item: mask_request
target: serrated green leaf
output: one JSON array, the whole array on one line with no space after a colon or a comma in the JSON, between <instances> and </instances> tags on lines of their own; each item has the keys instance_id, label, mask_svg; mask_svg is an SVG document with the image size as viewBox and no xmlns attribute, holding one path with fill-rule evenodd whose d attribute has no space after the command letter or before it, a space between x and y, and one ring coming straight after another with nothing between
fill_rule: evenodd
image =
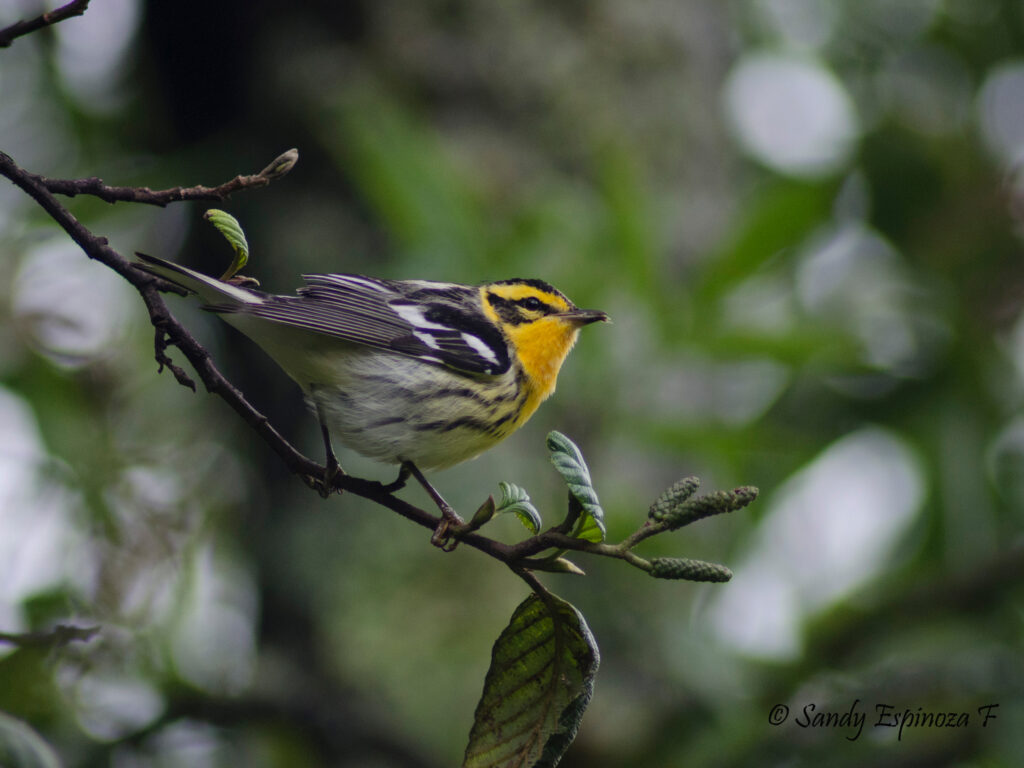
<instances>
[{"instance_id":1,"label":"serrated green leaf","mask_svg":"<svg viewBox=\"0 0 1024 768\"><path fill-rule=\"evenodd\" d=\"M227 271L219 278L223 281L227 281L247 264L249 253L249 249L245 235L237 219L223 210L215 209L208 209L203 217L212 224L230 244L235 254L233 261Z\"/></svg>"},{"instance_id":2,"label":"serrated green leaf","mask_svg":"<svg viewBox=\"0 0 1024 768\"><path fill-rule=\"evenodd\" d=\"M556 765L573 740L591 696L599 659L596 643L581 614L570 604L554 596L532 594L518 606L494 646L482 696L477 707L462 768L499 768L512 767L551 768Z\"/></svg>"},{"instance_id":3,"label":"serrated green leaf","mask_svg":"<svg viewBox=\"0 0 1024 768\"><path fill-rule=\"evenodd\" d=\"M27 723L0 712L0 765L4 768L61 768L61 763L55 751Z\"/></svg>"},{"instance_id":4,"label":"serrated green leaf","mask_svg":"<svg viewBox=\"0 0 1024 768\"><path fill-rule=\"evenodd\" d=\"M534 535L539 533L542 522L541 516L536 508L532 503L528 494L523 488L511 483L499 482L499 489L501 493L501 499L496 505L496 514L511 513L515 514L522 524Z\"/></svg>"},{"instance_id":5,"label":"serrated green leaf","mask_svg":"<svg viewBox=\"0 0 1024 768\"><path fill-rule=\"evenodd\" d=\"M597 543L603 542L606 536L604 514L593 486L588 467L578 447L566 435L553 430L547 437L546 443L551 455L551 461L566 483L572 496L579 504L581 511L579 519L572 533L574 537Z\"/></svg>"}]
</instances>

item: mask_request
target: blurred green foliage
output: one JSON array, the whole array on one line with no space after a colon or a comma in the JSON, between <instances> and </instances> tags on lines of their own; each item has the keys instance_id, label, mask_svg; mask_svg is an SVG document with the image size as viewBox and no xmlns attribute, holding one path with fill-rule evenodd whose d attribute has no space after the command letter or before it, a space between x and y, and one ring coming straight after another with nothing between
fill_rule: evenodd
<instances>
[{"instance_id":1,"label":"blurred green foliage","mask_svg":"<svg viewBox=\"0 0 1024 768\"><path fill-rule=\"evenodd\" d=\"M657 582L615 562L580 562L588 576L545 578L586 616L604 659L591 705L565 766L1017 765L1021 744L1024 458L1020 151L1024 9L1013 0L788 0L484 4L470 0L276 4L112 1L0 51L0 148L32 172L154 187L214 183L257 170L291 145L303 156L290 176L221 205L240 220L257 257L247 270L269 290L291 291L304 271L338 271L468 282L517 276L543 276L583 306L607 309L615 325L586 329L553 397L522 432L480 459L432 478L456 509L475 510L501 480L524 487L547 521L564 507L564 488L548 465L543 438L553 428L572 436L586 454L613 541L637 527L656 493L685 473L702 476L706 488L761 487L757 505L645 547L644 557L683 555L727 564L737 578L726 586ZM292 478L220 403L155 374L150 323L130 288L80 254L27 198L5 182L0 194L0 628L6 632L42 630L59 621L103 626L99 639L48 651L0 649L0 706L56 748L66 766L452 765L463 751L493 642L526 592L517 578L470 552L438 553L420 530L347 496L324 503ZM74 199L70 210L122 253L146 251L220 274L230 257L195 206L148 210ZM171 303L245 394L311 456L319 436L293 385L244 339L182 300ZM900 709L967 712L998 702L997 720L960 729L871 727L882 702ZM795 724L806 704L843 713L856 701L869 720L862 736ZM392 470L342 454L349 472L390 481ZM493 523L512 542L524 533L509 515ZM787 723L768 724L774 704L791 707Z\"/></svg>"}]
</instances>

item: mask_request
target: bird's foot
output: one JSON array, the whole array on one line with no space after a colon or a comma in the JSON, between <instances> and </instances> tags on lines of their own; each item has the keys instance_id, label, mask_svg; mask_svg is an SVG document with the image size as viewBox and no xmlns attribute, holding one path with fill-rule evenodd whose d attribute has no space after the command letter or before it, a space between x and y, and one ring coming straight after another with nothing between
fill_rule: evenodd
<instances>
[{"instance_id":1,"label":"bird's foot","mask_svg":"<svg viewBox=\"0 0 1024 768\"><path fill-rule=\"evenodd\" d=\"M313 487L317 490L321 497L325 499L335 493L341 494L343 490L340 486L340 480L346 476L346 474L332 453L328 457L322 477L311 477Z\"/></svg>"},{"instance_id":2,"label":"bird's foot","mask_svg":"<svg viewBox=\"0 0 1024 768\"><path fill-rule=\"evenodd\" d=\"M467 529L467 525L457 513L446 502L443 506L439 505L442 515L441 519L430 540L432 544L447 552L453 551L459 543L459 538Z\"/></svg>"}]
</instances>

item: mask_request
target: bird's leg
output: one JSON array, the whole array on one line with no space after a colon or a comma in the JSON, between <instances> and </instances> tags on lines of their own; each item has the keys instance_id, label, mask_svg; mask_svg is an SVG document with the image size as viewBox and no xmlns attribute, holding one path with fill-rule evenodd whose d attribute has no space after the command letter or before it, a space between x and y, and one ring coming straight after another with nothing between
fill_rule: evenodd
<instances>
[{"instance_id":1,"label":"bird's leg","mask_svg":"<svg viewBox=\"0 0 1024 768\"><path fill-rule=\"evenodd\" d=\"M442 515L441 521L431 537L431 543L447 551L452 551L457 545L458 539L453 537L459 528L466 525L455 511L441 496L412 462L407 461L402 463L402 470L416 479L436 504Z\"/></svg>"},{"instance_id":2,"label":"bird's leg","mask_svg":"<svg viewBox=\"0 0 1024 768\"><path fill-rule=\"evenodd\" d=\"M314 402L325 448L325 469L321 487L319 493L325 499L334 492L336 481L345 474L341 467L333 450L329 432L320 403Z\"/></svg>"}]
</instances>

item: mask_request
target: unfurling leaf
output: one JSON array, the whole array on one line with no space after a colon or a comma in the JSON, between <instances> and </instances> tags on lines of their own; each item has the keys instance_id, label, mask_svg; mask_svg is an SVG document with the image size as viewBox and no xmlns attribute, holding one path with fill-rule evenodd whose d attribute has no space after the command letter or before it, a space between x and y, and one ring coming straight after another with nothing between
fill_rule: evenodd
<instances>
[{"instance_id":1,"label":"unfurling leaf","mask_svg":"<svg viewBox=\"0 0 1024 768\"><path fill-rule=\"evenodd\" d=\"M565 481L573 498L578 502L582 512L572 533L574 537L597 543L604 541L606 534L604 514L593 486L589 470L580 450L570 439L560 432L553 431L548 434L546 443L551 455L552 462Z\"/></svg>"},{"instance_id":2,"label":"unfurling leaf","mask_svg":"<svg viewBox=\"0 0 1024 768\"><path fill-rule=\"evenodd\" d=\"M499 489L501 493L501 499L496 505L496 514L509 513L515 514L525 527L534 535L539 533L542 522L539 512L532 503L528 494L523 488L511 483L499 482Z\"/></svg>"},{"instance_id":3,"label":"unfurling leaf","mask_svg":"<svg viewBox=\"0 0 1024 768\"><path fill-rule=\"evenodd\" d=\"M591 696L599 659L596 643L581 614L570 604L551 595L532 594L520 604L494 646L481 700L478 704L462 768L551 768L556 765L574 738Z\"/></svg>"},{"instance_id":4,"label":"unfurling leaf","mask_svg":"<svg viewBox=\"0 0 1024 768\"><path fill-rule=\"evenodd\" d=\"M257 175L269 179L276 179L290 172L299 159L299 154L297 148L292 148L281 154Z\"/></svg>"},{"instance_id":5,"label":"unfurling leaf","mask_svg":"<svg viewBox=\"0 0 1024 768\"><path fill-rule=\"evenodd\" d=\"M704 561L682 558L655 558L651 560L652 567L650 574L655 578L685 580L701 582L726 582L732 578L732 573L727 567L717 564Z\"/></svg>"},{"instance_id":6,"label":"unfurling leaf","mask_svg":"<svg viewBox=\"0 0 1024 768\"><path fill-rule=\"evenodd\" d=\"M208 209L204 215L205 219L211 222L214 226L229 243L235 252L235 256L228 270L220 277L220 281L227 281L234 277L236 273L244 267L248 260L249 250L245 234L236 218L226 212L218 209Z\"/></svg>"}]
</instances>

